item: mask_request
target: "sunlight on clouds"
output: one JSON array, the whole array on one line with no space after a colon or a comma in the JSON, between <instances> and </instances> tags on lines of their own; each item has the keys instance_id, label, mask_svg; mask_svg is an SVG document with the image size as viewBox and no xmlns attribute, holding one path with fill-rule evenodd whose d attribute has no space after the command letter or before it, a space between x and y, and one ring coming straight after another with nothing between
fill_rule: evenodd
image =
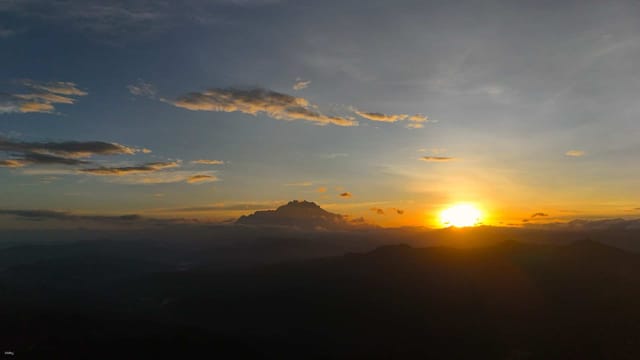
<instances>
[{"instance_id":1,"label":"sunlight on clouds","mask_svg":"<svg viewBox=\"0 0 640 360\"><path fill-rule=\"evenodd\" d=\"M180 97L176 100L162 100L177 107L195 111L234 112L240 112L254 116L263 113L274 119L281 120L305 120L321 125L333 124L340 126L357 126L358 122L349 117L333 116L322 114L306 99L260 88L244 89L226 88L228 89L211 89L201 92L194 92Z\"/></svg>"}]
</instances>

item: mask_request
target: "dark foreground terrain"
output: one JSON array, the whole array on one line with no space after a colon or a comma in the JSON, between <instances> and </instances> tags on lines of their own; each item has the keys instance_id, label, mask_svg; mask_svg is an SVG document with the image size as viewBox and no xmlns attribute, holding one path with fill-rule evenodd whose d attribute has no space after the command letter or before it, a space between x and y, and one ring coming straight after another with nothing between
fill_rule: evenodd
<instances>
[{"instance_id":1,"label":"dark foreground terrain","mask_svg":"<svg viewBox=\"0 0 640 360\"><path fill-rule=\"evenodd\" d=\"M237 269L225 269L203 266L182 271L154 268L153 262L128 259L109 254L93 257L72 257L4 266L0 275L0 351L14 351L14 358L194 358L198 355L214 358L388 358L591 359L640 359L640 256L587 240L560 246L506 242L476 249L456 249L443 247L413 248L405 245L385 246L371 252Z\"/></svg>"}]
</instances>

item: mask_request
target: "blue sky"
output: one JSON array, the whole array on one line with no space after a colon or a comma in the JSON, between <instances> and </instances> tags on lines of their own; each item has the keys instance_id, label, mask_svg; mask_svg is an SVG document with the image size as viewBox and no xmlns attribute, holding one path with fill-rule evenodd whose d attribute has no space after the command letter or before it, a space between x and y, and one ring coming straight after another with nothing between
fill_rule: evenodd
<instances>
[{"instance_id":1,"label":"blue sky","mask_svg":"<svg viewBox=\"0 0 640 360\"><path fill-rule=\"evenodd\" d=\"M544 221L582 217L633 216L640 194L637 188L640 127L637 119L640 90L640 42L639 5L635 2L462 1L202 1L166 2L144 1L0 1L0 132L9 150L0 153L0 160L15 160L0 168L0 203L2 208L62 210L85 213L140 213L183 217L180 208L210 207L187 215L218 221L293 199L311 199L334 211L357 216L382 225L430 225L440 209L456 202L471 202L484 209L489 223L512 223L539 211L551 215ZM17 144L63 143L71 141L116 143L133 150L119 155L56 153L85 162L74 165L25 160ZM100 174L86 169L139 167L160 162L175 165ZM403 216L377 215L376 209L405 208ZM221 160L223 165L194 164L194 160ZM52 95L65 96L64 102L51 102ZM52 155L51 149L36 149L38 154ZM24 103L36 101L38 112Z\"/></svg>"}]
</instances>

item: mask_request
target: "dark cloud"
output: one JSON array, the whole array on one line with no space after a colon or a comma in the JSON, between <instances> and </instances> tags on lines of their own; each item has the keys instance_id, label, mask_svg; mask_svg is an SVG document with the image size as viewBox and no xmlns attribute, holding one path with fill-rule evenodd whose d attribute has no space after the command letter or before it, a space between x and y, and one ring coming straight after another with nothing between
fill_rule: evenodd
<instances>
[{"instance_id":1,"label":"dark cloud","mask_svg":"<svg viewBox=\"0 0 640 360\"><path fill-rule=\"evenodd\" d=\"M16 160L24 162L25 164L29 164L50 165L54 164L67 165L77 165L86 164L87 162L79 159L62 157L59 156L41 153L24 153Z\"/></svg>"},{"instance_id":2,"label":"dark cloud","mask_svg":"<svg viewBox=\"0 0 640 360\"><path fill-rule=\"evenodd\" d=\"M69 157L89 157L93 155L120 155L125 154L129 155L142 150L125 146L120 144L98 141L81 142L77 141L53 142L20 142L0 137L0 151L11 152L22 152L45 153Z\"/></svg>"},{"instance_id":3,"label":"dark cloud","mask_svg":"<svg viewBox=\"0 0 640 360\"><path fill-rule=\"evenodd\" d=\"M435 156L423 156L425 157L421 157L420 160L428 162L448 162L456 160L457 159L453 157Z\"/></svg>"},{"instance_id":4,"label":"dark cloud","mask_svg":"<svg viewBox=\"0 0 640 360\"><path fill-rule=\"evenodd\" d=\"M270 202L266 203L242 203L224 204L224 203L201 206L188 207L184 208L165 209L164 212L196 212L219 211L248 211L265 210L274 208L278 204L275 202Z\"/></svg>"},{"instance_id":5,"label":"dark cloud","mask_svg":"<svg viewBox=\"0 0 640 360\"><path fill-rule=\"evenodd\" d=\"M353 196L352 193L348 192L344 192L338 195L341 197L344 198L351 198Z\"/></svg>"},{"instance_id":6,"label":"dark cloud","mask_svg":"<svg viewBox=\"0 0 640 360\"><path fill-rule=\"evenodd\" d=\"M597 231L620 230L640 230L640 219L628 219L616 218L614 219L592 220L577 219L567 222L559 222L540 224L532 223L526 224L527 228L548 230L567 231Z\"/></svg>"},{"instance_id":7,"label":"dark cloud","mask_svg":"<svg viewBox=\"0 0 640 360\"><path fill-rule=\"evenodd\" d=\"M112 155L133 154L136 152L147 152L150 150L144 149L137 149L114 143L97 141L81 142L76 141L56 142L22 142L0 137L0 152L6 152L14 158L7 159L0 161L0 167L22 167L28 165L50 165L54 164L65 165L76 165L87 164L87 161L79 160L79 158L86 158L95 155Z\"/></svg>"},{"instance_id":8,"label":"dark cloud","mask_svg":"<svg viewBox=\"0 0 640 360\"><path fill-rule=\"evenodd\" d=\"M533 214L532 213L531 218L542 217L546 217L550 216L546 213L540 212L538 212Z\"/></svg>"},{"instance_id":9,"label":"dark cloud","mask_svg":"<svg viewBox=\"0 0 640 360\"><path fill-rule=\"evenodd\" d=\"M117 216L99 215L80 215L65 211L45 210L37 210L0 209L0 215L6 215L27 220L35 221L54 220L78 220L101 221L126 221L130 222L143 220L142 216L135 214L130 214Z\"/></svg>"},{"instance_id":10,"label":"dark cloud","mask_svg":"<svg viewBox=\"0 0 640 360\"><path fill-rule=\"evenodd\" d=\"M125 41L130 39L148 35L162 33L174 28L180 24L189 23L204 25L221 22L220 11L224 8L261 6L279 2L275 0L186 0L178 2L166 1L137 0L119 1L89 0L23 0L15 1L0 0L0 12L59 26L73 29L88 35L97 35L100 39Z\"/></svg>"},{"instance_id":11,"label":"dark cloud","mask_svg":"<svg viewBox=\"0 0 640 360\"><path fill-rule=\"evenodd\" d=\"M157 162L144 164L136 166L122 167L100 167L96 168L80 169L80 172L89 174L93 175L108 176L122 176L132 174L156 172L164 169L171 168L179 167L180 163L176 161L171 162Z\"/></svg>"},{"instance_id":12,"label":"dark cloud","mask_svg":"<svg viewBox=\"0 0 640 360\"><path fill-rule=\"evenodd\" d=\"M378 215L383 215L385 214L384 210L380 208L374 208L376 207L369 209L374 212Z\"/></svg>"},{"instance_id":13,"label":"dark cloud","mask_svg":"<svg viewBox=\"0 0 640 360\"><path fill-rule=\"evenodd\" d=\"M193 184L197 183L210 182L217 181L218 179L217 177L212 175L197 174L189 177L186 181L189 183Z\"/></svg>"},{"instance_id":14,"label":"dark cloud","mask_svg":"<svg viewBox=\"0 0 640 360\"><path fill-rule=\"evenodd\" d=\"M175 106L194 111L237 112L253 115L263 113L274 119L291 121L296 120L309 121L321 125L333 124L340 126L357 126L358 122L351 118L325 115L315 109L318 108L305 99L265 89L258 88L246 89L226 88L228 89L212 89L201 92L193 92L174 100L163 100Z\"/></svg>"},{"instance_id":15,"label":"dark cloud","mask_svg":"<svg viewBox=\"0 0 640 360\"><path fill-rule=\"evenodd\" d=\"M396 208L393 208L391 209L397 213L395 214L402 215L404 214L404 210Z\"/></svg>"}]
</instances>

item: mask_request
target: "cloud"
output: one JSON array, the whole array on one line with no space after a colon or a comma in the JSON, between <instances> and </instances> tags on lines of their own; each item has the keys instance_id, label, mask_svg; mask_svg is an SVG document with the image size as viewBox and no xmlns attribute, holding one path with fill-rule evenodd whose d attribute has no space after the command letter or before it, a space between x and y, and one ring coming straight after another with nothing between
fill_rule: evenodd
<instances>
[{"instance_id":1,"label":"cloud","mask_svg":"<svg viewBox=\"0 0 640 360\"><path fill-rule=\"evenodd\" d=\"M154 85L150 83L145 82L140 79L134 84L128 85L127 88L132 95L153 98L156 96L157 91Z\"/></svg>"},{"instance_id":2,"label":"cloud","mask_svg":"<svg viewBox=\"0 0 640 360\"><path fill-rule=\"evenodd\" d=\"M426 115L420 114L411 115L405 114L388 114L377 112L367 112L359 110L352 107L349 109L361 117L372 121L393 123L396 122L407 120L410 122L405 125L406 128L413 129L423 128L428 119Z\"/></svg>"},{"instance_id":3,"label":"cloud","mask_svg":"<svg viewBox=\"0 0 640 360\"><path fill-rule=\"evenodd\" d=\"M14 168L23 167L27 165L29 163L24 160L20 159L8 159L4 160L0 160L0 167L5 167Z\"/></svg>"},{"instance_id":4,"label":"cloud","mask_svg":"<svg viewBox=\"0 0 640 360\"><path fill-rule=\"evenodd\" d=\"M87 161L79 160L81 158L87 158L96 155L129 155L138 152L147 152L150 150L132 148L120 144L98 141L80 142L76 141L54 142L22 142L0 137L0 152L5 152L10 154L14 158L3 160L0 164L3 167L21 167L32 164L41 165L51 165L55 164L64 165L76 165L87 164Z\"/></svg>"},{"instance_id":5,"label":"cloud","mask_svg":"<svg viewBox=\"0 0 640 360\"><path fill-rule=\"evenodd\" d=\"M550 216L546 213L540 212L538 212L533 214L532 213L531 218L542 217L546 217Z\"/></svg>"},{"instance_id":6,"label":"cloud","mask_svg":"<svg viewBox=\"0 0 640 360\"><path fill-rule=\"evenodd\" d=\"M386 213L384 209L376 207L373 207L369 209L374 212L378 215L385 215ZM402 215L404 214L404 210L399 209L395 208L388 208L389 211L398 215Z\"/></svg>"},{"instance_id":7,"label":"cloud","mask_svg":"<svg viewBox=\"0 0 640 360\"><path fill-rule=\"evenodd\" d=\"M157 162L144 164L136 166L122 167L103 167L82 169L78 170L83 173L101 176L121 176L133 174L156 172L165 169L179 167L180 163L176 161L170 162Z\"/></svg>"},{"instance_id":8,"label":"cloud","mask_svg":"<svg viewBox=\"0 0 640 360\"><path fill-rule=\"evenodd\" d=\"M138 149L115 143L96 141L81 142L77 141L51 142L20 142L0 137L0 151L11 152L27 152L51 154L77 158L83 158L95 155L130 155L135 153L149 151L146 149Z\"/></svg>"},{"instance_id":9,"label":"cloud","mask_svg":"<svg viewBox=\"0 0 640 360\"><path fill-rule=\"evenodd\" d=\"M220 160L201 159L197 160L195 160L191 161L192 164L211 165L221 165L225 163L224 161Z\"/></svg>"},{"instance_id":10,"label":"cloud","mask_svg":"<svg viewBox=\"0 0 640 360\"><path fill-rule=\"evenodd\" d=\"M22 93L8 93L0 94L0 113L52 113L55 109L55 104L74 104L78 97L87 95L88 93L78 88L74 82L37 82L30 80L23 80L18 83L29 89L30 92Z\"/></svg>"},{"instance_id":11,"label":"cloud","mask_svg":"<svg viewBox=\"0 0 640 360\"><path fill-rule=\"evenodd\" d=\"M584 151L578 150L570 150L566 152L565 155L571 157L581 157L585 155L586 154Z\"/></svg>"},{"instance_id":12,"label":"cloud","mask_svg":"<svg viewBox=\"0 0 640 360\"><path fill-rule=\"evenodd\" d=\"M361 111L357 109L352 109L356 114L364 118L372 121L387 122L394 122L401 121L407 119L409 115L405 114L387 114L376 112L367 112Z\"/></svg>"},{"instance_id":13,"label":"cloud","mask_svg":"<svg viewBox=\"0 0 640 360\"><path fill-rule=\"evenodd\" d=\"M190 176L187 180L188 183L192 184L208 182L213 182L218 180L219 179L215 176L211 175L198 174L196 175Z\"/></svg>"},{"instance_id":14,"label":"cloud","mask_svg":"<svg viewBox=\"0 0 640 360\"><path fill-rule=\"evenodd\" d=\"M11 216L20 220L31 221L64 221L83 222L100 223L110 225L134 225L161 226L199 222L193 219L173 218L151 218L136 214L110 215L88 214L81 214L65 211L33 209L0 209L0 216Z\"/></svg>"},{"instance_id":15,"label":"cloud","mask_svg":"<svg viewBox=\"0 0 640 360\"><path fill-rule=\"evenodd\" d=\"M82 90L78 89L76 84L72 82L63 82L59 81L51 82L38 82L30 80L23 80L22 84L28 87L50 93L65 95L70 96L84 96L88 94L88 93Z\"/></svg>"},{"instance_id":16,"label":"cloud","mask_svg":"<svg viewBox=\"0 0 640 360\"><path fill-rule=\"evenodd\" d=\"M416 114L409 117L408 116L408 120L412 122L421 123L428 122L428 118L426 115L422 114Z\"/></svg>"},{"instance_id":17,"label":"cloud","mask_svg":"<svg viewBox=\"0 0 640 360\"><path fill-rule=\"evenodd\" d=\"M317 188L316 191L319 193L325 193L327 190L327 188L322 186L322 187Z\"/></svg>"},{"instance_id":18,"label":"cloud","mask_svg":"<svg viewBox=\"0 0 640 360\"><path fill-rule=\"evenodd\" d=\"M344 193L340 193L339 196L343 198L351 198L353 196L352 193L348 192L342 192Z\"/></svg>"},{"instance_id":19,"label":"cloud","mask_svg":"<svg viewBox=\"0 0 640 360\"><path fill-rule=\"evenodd\" d=\"M264 6L279 2L275 0L185 0L180 2L166 1L135 0L119 1L89 0L21 0L17 1L7 0L0 0L0 12L16 16L26 23L25 18L43 23L50 27L70 28L84 35L98 37L98 39L119 44L125 41L154 34L164 33L181 25L188 24L205 25L218 23L226 20L221 14L221 10L231 7L238 7L245 8L253 6Z\"/></svg>"},{"instance_id":20,"label":"cloud","mask_svg":"<svg viewBox=\"0 0 640 360\"><path fill-rule=\"evenodd\" d=\"M275 206L281 204L281 201L271 201L267 202L239 203L220 203L208 205L179 208L162 209L161 212L197 212L220 211L251 211L272 209Z\"/></svg>"},{"instance_id":21,"label":"cloud","mask_svg":"<svg viewBox=\"0 0 640 360\"><path fill-rule=\"evenodd\" d=\"M454 161L457 159L453 157L437 156L423 156L425 157L421 157L420 160L428 162L447 162Z\"/></svg>"},{"instance_id":22,"label":"cloud","mask_svg":"<svg viewBox=\"0 0 640 360\"><path fill-rule=\"evenodd\" d=\"M237 112L253 115L263 113L274 119L291 121L296 120L310 121L319 125L333 124L340 126L357 126L358 122L349 117L331 116L323 114L316 110L316 106L312 105L305 99L265 89L258 88L246 89L226 88L228 89L212 89L201 92L190 93L175 100L162 100L178 107L194 111Z\"/></svg>"},{"instance_id":23,"label":"cloud","mask_svg":"<svg viewBox=\"0 0 640 360\"><path fill-rule=\"evenodd\" d=\"M306 88L310 85L311 81L309 80L303 80L299 78L298 78L295 83L292 87L293 90L301 90Z\"/></svg>"},{"instance_id":24,"label":"cloud","mask_svg":"<svg viewBox=\"0 0 640 360\"><path fill-rule=\"evenodd\" d=\"M26 164L53 165L53 164L68 165L78 165L85 164L88 162L72 158L70 158L47 154L41 153L26 153L22 154L19 158L15 159L22 162Z\"/></svg>"},{"instance_id":25,"label":"cloud","mask_svg":"<svg viewBox=\"0 0 640 360\"><path fill-rule=\"evenodd\" d=\"M121 215L117 216L99 215L84 215L74 214L70 212L50 210L37 210L29 209L25 210L13 209L0 209L0 215L8 215L33 221L54 220L80 220L78 219L97 221L138 221L142 219L141 215L133 214Z\"/></svg>"}]
</instances>

